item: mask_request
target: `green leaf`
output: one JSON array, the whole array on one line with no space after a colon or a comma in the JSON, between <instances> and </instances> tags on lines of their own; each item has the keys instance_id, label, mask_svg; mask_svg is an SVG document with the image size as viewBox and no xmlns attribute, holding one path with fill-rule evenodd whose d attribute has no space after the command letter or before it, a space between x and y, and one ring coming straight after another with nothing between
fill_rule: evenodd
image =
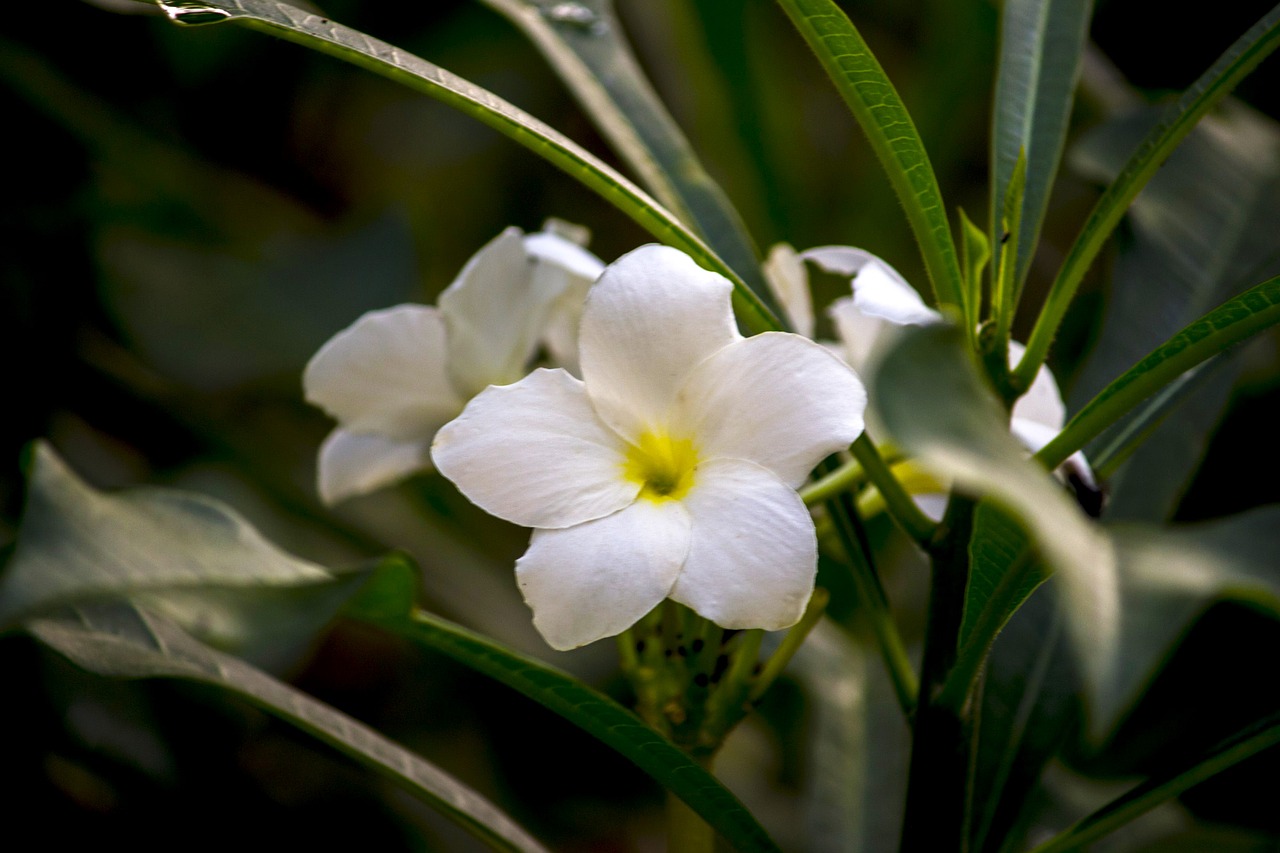
<instances>
[{"instance_id":1,"label":"green leaf","mask_svg":"<svg viewBox=\"0 0 1280 853\"><path fill-rule=\"evenodd\" d=\"M229 21L268 33L336 57L431 96L479 120L516 141L601 196L658 239L689 254L703 266L726 276L733 282L740 320L754 332L779 329L776 318L737 274L678 219L636 185L559 132L497 96L425 60L332 21L277 0L194 0L171 3L155 0L176 23L199 25Z\"/></svg>"},{"instance_id":2,"label":"green leaf","mask_svg":"<svg viewBox=\"0 0 1280 853\"><path fill-rule=\"evenodd\" d=\"M1078 718L1077 682L1063 634L1062 614L1049 585L1030 598L1012 617L996 641L985 664L976 719L972 797L971 850L1009 850L1020 827L1024 805L1037 793L1037 782L1045 765L1056 753Z\"/></svg>"},{"instance_id":3,"label":"green leaf","mask_svg":"<svg viewBox=\"0 0 1280 853\"><path fill-rule=\"evenodd\" d=\"M1053 853L1080 849L1205 780L1257 753L1280 744L1280 713L1259 721L1219 744L1180 770L1149 779L1053 838L1033 848L1031 853Z\"/></svg>"},{"instance_id":4,"label":"green leaf","mask_svg":"<svg viewBox=\"0 0 1280 853\"><path fill-rule=\"evenodd\" d=\"M1160 663L1165 660L1194 618L1216 601L1229 598L1246 602L1280 617L1280 569L1276 561L1276 530L1280 528L1280 505L1269 505L1236 515L1190 525L1162 529L1144 525L1116 525L1112 534L1122 573L1122 604L1125 616L1117 651L1118 665L1113 680L1093 698L1091 728L1097 734L1110 727L1135 700Z\"/></svg>"},{"instance_id":5,"label":"green leaf","mask_svg":"<svg viewBox=\"0 0 1280 853\"><path fill-rule=\"evenodd\" d=\"M911 737L883 668L873 664L859 643L829 620L824 620L801 647L789 670L802 686L810 704L806 750L808 761L803 797L807 848L815 853L840 853L851 850L873 853L895 851L900 833Z\"/></svg>"},{"instance_id":6,"label":"green leaf","mask_svg":"<svg viewBox=\"0 0 1280 853\"><path fill-rule=\"evenodd\" d=\"M83 668L103 676L134 678L176 678L205 683L240 695L263 710L299 727L423 800L496 850L541 851L546 849L490 802L440 769L350 717L277 680L241 660L206 647L165 619L126 605L84 608L72 616L31 620L26 627L37 638Z\"/></svg>"},{"instance_id":7,"label":"green leaf","mask_svg":"<svg viewBox=\"0 0 1280 853\"><path fill-rule=\"evenodd\" d=\"M707 242L762 298L769 298L759 268L759 255L739 215L717 183L708 174L689 143L645 77L626 39L611 0L579 0L572 4L548 5L530 0L480 0L519 27L547 59L606 138L657 198L683 221L691 223Z\"/></svg>"},{"instance_id":8,"label":"green leaf","mask_svg":"<svg viewBox=\"0 0 1280 853\"><path fill-rule=\"evenodd\" d=\"M960 329L948 326L904 328L898 342L886 355L872 379L872 395L878 400L882 419L893 437L930 469L954 481L957 488L990 499L1027 529L1046 561L1054 570L1072 640L1078 651L1087 682L1096 689L1111 681L1117 664L1114 657L1120 629L1119 578L1115 555L1104 532L1090 521L1050 474L1025 458L1025 449L1009 434L1007 414L981 379ZM962 702L984 656L986 644L978 643L974 654L956 663L969 671L956 682L948 680L949 701ZM970 600L965 609L977 606Z\"/></svg>"},{"instance_id":9,"label":"green leaf","mask_svg":"<svg viewBox=\"0 0 1280 853\"><path fill-rule=\"evenodd\" d=\"M1010 241L1016 260L1012 272L1015 291L1019 289L1033 258L1052 187L1062 155L1093 6L1092 0L1008 0L1003 7L991 142L991 197L993 234L998 223L997 215L1011 183L1021 151L1026 156L1026 187L1020 208L1021 233Z\"/></svg>"},{"instance_id":10,"label":"green leaf","mask_svg":"<svg viewBox=\"0 0 1280 853\"><path fill-rule=\"evenodd\" d=\"M1016 371L1021 387L1028 387L1046 357L1053 339L1083 277L1133 200L1178 145L1210 109L1218 103L1260 62L1280 45L1280 5L1277 5L1227 49L1223 55L1164 112L1163 116L1136 147L1118 176L1095 205L1069 252L1053 284L1027 344L1027 350Z\"/></svg>"},{"instance_id":11,"label":"green leaf","mask_svg":"<svg viewBox=\"0 0 1280 853\"><path fill-rule=\"evenodd\" d=\"M1280 275L1255 286L1227 302L1182 330L1107 386L1075 415L1058 435L1036 455L1046 466L1055 466L1166 385L1213 356L1280 321Z\"/></svg>"},{"instance_id":12,"label":"green leaf","mask_svg":"<svg viewBox=\"0 0 1280 853\"><path fill-rule=\"evenodd\" d=\"M1020 151L1007 186L998 223L999 242L994 289L992 295L991 312L996 322L996 340L999 351L995 355L1002 376L1005 372L1007 359L1006 351L1011 329L1019 298L1019 282L1017 266L1017 248L1020 244L1024 196L1026 191L1027 163L1025 151Z\"/></svg>"},{"instance_id":13,"label":"green leaf","mask_svg":"<svg viewBox=\"0 0 1280 853\"><path fill-rule=\"evenodd\" d=\"M777 847L747 809L709 773L628 710L565 673L412 606L417 583L411 571L386 573L375 583L369 584L351 605L348 615L378 626L445 655L512 688L548 708L622 754L694 810L729 843L741 851L777 851Z\"/></svg>"},{"instance_id":14,"label":"green leaf","mask_svg":"<svg viewBox=\"0 0 1280 853\"><path fill-rule=\"evenodd\" d=\"M961 208L959 214L963 238L961 245L961 260L966 286L967 304L974 306L975 314L979 311L983 292L983 275L985 268L991 257L991 246L986 234L968 218Z\"/></svg>"},{"instance_id":15,"label":"green leaf","mask_svg":"<svg viewBox=\"0 0 1280 853\"><path fill-rule=\"evenodd\" d=\"M293 557L266 540L238 514L219 502L197 494L154 488L139 488L112 494L101 493L79 480L44 442L32 445L27 500L14 552L0 581L0 625L12 627L22 620L65 606L122 599L151 602L185 627L222 646L282 666L333 614L352 589L353 577L342 578L319 565Z\"/></svg>"},{"instance_id":16,"label":"green leaf","mask_svg":"<svg viewBox=\"0 0 1280 853\"><path fill-rule=\"evenodd\" d=\"M778 0L781 6L811 47L862 128L904 208L920 248L939 305L956 305L969 323L975 322L975 306L967 304L960 266L940 190L922 142L905 107L891 82L851 21L833 0Z\"/></svg>"},{"instance_id":17,"label":"green leaf","mask_svg":"<svg viewBox=\"0 0 1280 853\"><path fill-rule=\"evenodd\" d=\"M1215 114L1206 117L1178 148L1135 201L1127 218L1133 239L1119 241L1107 307L1097 341L1073 388L1073 410L1178 330L1253 283L1280 272L1280 256L1273 225L1280 214L1280 125L1229 98ZM1202 389L1189 384L1166 399L1157 414L1166 421L1153 430L1138 420L1127 427L1138 438L1150 438L1112 483L1107 517L1162 521L1171 516L1203 457L1210 433L1223 413L1240 360L1237 356L1219 362L1213 382ZM1089 176L1110 181L1122 168L1125 155L1158 117L1149 109L1129 113L1090 132L1071 153L1076 168Z\"/></svg>"}]
</instances>

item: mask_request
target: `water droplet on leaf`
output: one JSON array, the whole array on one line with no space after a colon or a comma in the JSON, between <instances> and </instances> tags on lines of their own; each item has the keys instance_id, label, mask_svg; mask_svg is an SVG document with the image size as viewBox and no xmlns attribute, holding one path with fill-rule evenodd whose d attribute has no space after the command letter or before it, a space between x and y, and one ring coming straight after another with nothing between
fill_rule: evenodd
<instances>
[{"instance_id":1,"label":"water droplet on leaf","mask_svg":"<svg viewBox=\"0 0 1280 853\"><path fill-rule=\"evenodd\" d=\"M544 15L549 19L556 22L567 23L585 27L593 25L597 22L597 15L594 11L580 3L572 2L558 2L545 8Z\"/></svg>"},{"instance_id":2,"label":"water droplet on leaf","mask_svg":"<svg viewBox=\"0 0 1280 853\"><path fill-rule=\"evenodd\" d=\"M187 26L197 26L222 22L232 17L231 13L223 9L196 2L161 2L160 6L168 18L175 23Z\"/></svg>"}]
</instances>

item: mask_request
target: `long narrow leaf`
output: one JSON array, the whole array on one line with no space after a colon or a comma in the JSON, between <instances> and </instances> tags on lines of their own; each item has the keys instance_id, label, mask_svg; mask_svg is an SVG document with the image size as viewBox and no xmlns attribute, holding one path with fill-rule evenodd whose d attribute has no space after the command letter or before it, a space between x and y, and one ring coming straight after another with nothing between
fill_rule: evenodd
<instances>
[{"instance_id":1,"label":"long narrow leaf","mask_svg":"<svg viewBox=\"0 0 1280 853\"><path fill-rule=\"evenodd\" d=\"M974 319L972 306L967 304L957 253L939 187L922 142L906 108L876 58L848 17L832 0L779 0L780 4L815 53L862 128L903 205L919 246L939 305L957 306L971 323Z\"/></svg>"},{"instance_id":2,"label":"long narrow leaf","mask_svg":"<svg viewBox=\"0 0 1280 853\"><path fill-rule=\"evenodd\" d=\"M1175 148L1211 108L1217 104L1260 62L1280 45L1280 5L1277 5L1243 35L1194 83L1174 102L1133 152L1124 168L1096 204L1071 248L1051 288L1016 372L1020 385L1028 387L1047 355L1053 339L1083 277L1133 200Z\"/></svg>"},{"instance_id":3,"label":"long narrow leaf","mask_svg":"<svg viewBox=\"0 0 1280 853\"><path fill-rule=\"evenodd\" d=\"M131 678L177 678L201 682L236 693L266 711L306 731L417 796L497 850L542 851L546 849L493 804L440 769L355 720L236 658L206 647L169 622L143 611L120 605L79 611L76 616L33 620L26 627L36 637L83 668L100 675Z\"/></svg>"},{"instance_id":4,"label":"long narrow leaf","mask_svg":"<svg viewBox=\"0 0 1280 853\"><path fill-rule=\"evenodd\" d=\"M1021 233L1011 251L1016 252L1015 282L1022 283L1032 259L1054 179L1060 162L1093 6L1092 0L1009 0L1004 4L993 118L991 158L992 190L992 229L995 234L1000 207L1012 178L1020 150L1026 154L1026 186L1021 212Z\"/></svg>"},{"instance_id":5,"label":"long narrow leaf","mask_svg":"<svg viewBox=\"0 0 1280 853\"><path fill-rule=\"evenodd\" d=\"M1061 851L1078 850L1110 833L1166 801L1247 758L1257 753L1280 744L1280 713L1258 722L1225 741L1183 770L1148 780L1051 839L1033 848L1032 853L1057 853Z\"/></svg>"},{"instance_id":6,"label":"long narrow leaf","mask_svg":"<svg viewBox=\"0 0 1280 853\"><path fill-rule=\"evenodd\" d=\"M1062 432L1036 455L1047 466L1054 467L1157 391L1197 365L1254 334L1280 322L1280 275L1251 288L1184 329L1106 387L1070 420Z\"/></svg>"},{"instance_id":7,"label":"long narrow leaf","mask_svg":"<svg viewBox=\"0 0 1280 853\"><path fill-rule=\"evenodd\" d=\"M558 714L626 757L693 809L726 840L740 851L777 851L777 847L747 809L707 771L625 708L565 673L507 648L454 624L413 607L416 579L408 571L395 575L387 573L380 582L370 584L350 608L350 616L386 629L441 653L512 688Z\"/></svg>"},{"instance_id":8,"label":"long narrow leaf","mask_svg":"<svg viewBox=\"0 0 1280 853\"><path fill-rule=\"evenodd\" d=\"M659 200L684 221L692 224L708 244L763 298L769 298L760 273L758 253L743 222L722 189L706 171L692 147L646 79L625 38L611 0L583 0L568 6L545 5L527 0L479 0L518 26L550 63L609 142Z\"/></svg>"},{"instance_id":9,"label":"long narrow leaf","mask_svg":"<svg viewBox=\"0 0 1280 853\"><path fill-rule=\"evenodd\" d=\"M735 272L680 221L636 185L559 132L497 96L429 62L350 28L277 0L214 0L170 3L155 0L172 20L180 24L201 25L230 21L283 38L336 57L427 94L479 120L531 150L602 197L658 239L690 254L702 265L732 280L741 321L754 332L780 328L777 319Z\"/></svg>"}]
</instances>

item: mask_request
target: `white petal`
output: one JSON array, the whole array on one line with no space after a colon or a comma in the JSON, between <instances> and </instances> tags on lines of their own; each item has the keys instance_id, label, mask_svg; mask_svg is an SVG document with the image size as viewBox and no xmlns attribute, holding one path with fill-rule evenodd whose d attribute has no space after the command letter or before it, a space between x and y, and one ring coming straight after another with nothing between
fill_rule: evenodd
<instances>
[{"instance_id":1,"label":"white petal","mask_svg":"<svg viewBox=\"0 0 1280 853\"><path fill-rule=\"evenodd\" d=\"M698 267L688 255L669 247L650 245L634 250L609 266L588 295L582 320L580 341L582 374L598 414L624 436L634 439L650 429L664 426L667 414L689 371L701 360L722 347L739 339L730 304L732 286L726 278Z\"/></svg>"},{"instance_id":2,"label":"white petal","mask_svg":"<svg viewBox=\"0 0 1280 853\"><path fill-rule=\"evenodd\" d=\"M865 315L856 308L852 297L843 297L832 302L827 311L836 328L837 334L843 344L845 358L855 369L865 370L892 341L899 326L881 318Z\"/></svg>"},{"instance_id":3,"label":"white petal","mask_svg":"<svg viewBox=\"0 0 1280 853\"><path fill-rule=\"evenodd\" d=\"M536 264L526 253L523 234L518 228L509 228L474 254L453 282L439 297L438 302L448 328L449 375L464 398L472 396L491 384L506 384L521 378L536 346L552 301L558 293L557 283L562 282L563 276L535 276Z\"/></svg>"},{"instance_id":4,"label":"white petal","mask_svg":"<svg viewBox=\"0 0 1280 853\"><path fill-rule=\"evenodd\" d=\"M445 363L445 327L439 312L431 307L405 305L368 313L329 340L307 364L303 379L306 400L325 409L349 431L375 433L397 440L429 440L435 429L461 410L462 402L447 377Z\"/></svg>"},{"instance_id":5,"label":"white petal","mask_svg":"<svg viewBox=\"0 0 1280 853\"><path fill-rule=\"evenodd\" d=\"M1010 423L1010 431L1032 454L1036 453L1048 444L1059 434L1060 430L1031 419L1019 417L1012 417ZM1065 460L1057 470L1060 476L1064 473L1064 468L1076 474L1089 489L1097 490L1098 486L1095 476L1083 451L1077 451Z\"/></svg>"},{"instance_id":6,"label":"white petal","mask_svg":"<svg viewBox=\"0 0 1280 853\"><path fill-rule=\"evenodd\" d=\"M323 501L330 505L347 498L363 494L394 483L408 476L431 468L429 452L430 444L429 437L419 441L401 442L375 435L354 433L336 428L321 445L318 463L318 490Z\"/></svg>"},{"instance_id":7,"label":"white petal","mask_svg":"<svg viewBox=\"0 0 1280 853\"><path fill-rule=\"evenodd\" d=\"M735 460L718 460L699 467L693 488L683 500L693 524L689 553L670 597L723 627L776 630L788 627L799 620L812 592L817 570L816 534L811 516L796 492L770 472L751 463Z\"/></svg>"},{"instance_id":8,"label":"white petal","mask_svg":"<svg viewBox=\"0 0 1280 853\"><path fill-rule=\"evenodd\" d=\"M576 376L581 376L579 345L579 332L585 300L594 282L583 279L573 279L552 305L543 334L543 341L554 364L567 370Z\"/></svg>"},{"instance_id":9,"label":"white petal","mask_svg":"<svg viewBox=\"0 0 1280 853\"><path fill-rule=\"evenodd\" d=\"M680 401L670 427L672 436L692 438L700 460L726 457L748 460L769 469L785 482L798 486L823 457L847 447L862 431L867 398L864 386L850 367L818 344L794 334L773 332L761 334L726 346L699 364L678 396Z\"/></svg>"},{"instance_id":10,"label":"white petal","mask_svg":"<svg viewBox=\"0 0 1280 853\"><path fill-rule=\"evenodd\" d=\"M1058 385L1047 365L1042 365L1028 391L1015 404L1011 412L1011 418L1027 420L1047 427L1055 434L1060 431L1065 423L1066 409ZM1025 352L1025 346L1015 341L1010 341L1008 354L1010 367L1015 367Z\"/></svg>"},{"instance_id":11,"label":"white petal","mask_svg":"<svg viewBox=\"0 0 1280 853\"><path fill-rule=\"evenodd\" d=\"M460 416L440 429L432 447L432 458L438 470L457 485L464 495L487 512L525 527L564 528L608 515L633 502L641 487L623 476L626 444L596 416L581 382L562 370L539 369L513 385L490 387L473 399Z\"/></svg>"},{"instance_id":12,"label":"white petal","mask_svg":"<svg viewBox=\"0 0 1280 853\"><path fill-rule=\"evenodd\" d=\"M860 249L846 246L826 246L807 250L800 255L833 274L851 276L855 307L865 315L881 318L898 325L921 325L939 321L942 316L924 304L919 295L893 267L879 257Z\"/></svg>"},{"instance_id":13,"label":"white petal","mask_svg":"<svg viewBox=\"0 0 1280 853\"><path fill-rule=\"evenodd\" d=\"M814 318L807 271L801 258L789 244L777 244L771 249L763 267L765 279L781 306L793 330L804 337L813 338Z\"/></svg>"},{"instance_id":14,"label":"white petal","mask_svg":"<svg viewBox=\"0 0 1280 853\"><path fill-rule=\"evenodd\" d=\"M573 277L593 281L603 272L605 265L599 258L581 246L557 234L545 231L531 234L524 237L524 247L527 254L537 261L544 262Z\"/></svg>"},{"instance_id":15,"label":"white petal","mask_svg":"<svg viewBox=\"0 0 1280 853\"><path fill-rule=\"evenodd\" d=\"M626 630L669 595L689 548L690 530L689 515L679 502L640 500L612 515L562 530L535 530L528 551L516 564L516 577L525 600L534 612L534 624L550 646L562 650L574 648Z\"/></svg>"}]
</instances>

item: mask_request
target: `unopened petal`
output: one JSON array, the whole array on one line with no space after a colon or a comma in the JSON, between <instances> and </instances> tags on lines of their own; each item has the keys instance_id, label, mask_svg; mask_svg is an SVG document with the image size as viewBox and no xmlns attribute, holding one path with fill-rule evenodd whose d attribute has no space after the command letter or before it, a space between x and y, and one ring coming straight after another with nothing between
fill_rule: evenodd
<instances>
[{"instance_id":1,"label":"unopened petal","mask_svg":"<svg viewBox=\"0 0 1280 853\"><path fill-rule=\"evenodd\" d=\"M814 587L817 565L816 534L811 516L796 492L768 470L744 461L718 460L699 467L696 485L683 501L692 522L691 542L684 567L670 597L725 628L778 630L796 623L802 614Z\"/></svg>"},{"instance_id":2,"label":"unopened petal","mask_svg":"<svg viewBox=\"0 0 1280 853\"><path fill-rule=\"evenodd\" d=\"M664 426L667 414L689 371L704 358L739 338L731 307L732 284L722 276L702 269L687 254L668 247L651 245L634 250L608 267L588 296L582 320L580 341L583 376L599 415L623 435L633 439L650 430Z\"/></svg>"},{"instance_id":3,"label":"unopened petal","mask_svg":"<svg viewBox=\"0 0 1280 853\"><path fill-rule=\"evenodd\" d=\"M472 256L454 281L440 296L438 302L448 328L449 375L464 398L472 396L491 384L506 384L521 378L536 345L552 301L558 293L554 288L556 280L535 276L536 263L526 252L523 232L513 227L507 229Z\"/></svg>"},{"instance_id":4,"label":"unopened petal","mask_svg":"<svg viewBox=\"0 0 1280 853\"><path fill-rule=\"evenodd\" d=\"M608 515L631 503L641 486L623 477L625 443L596 416L581 383L563 370L538 369L516 384L490 387L471 400L460 415L437 432L431 455L437 469L456 484L462 493L487 512L525 527L564 528Z\"/></svg>"},{"instance_id":5,"label":"unopened petal","mask_svg":"<svg viewBox=\"0 0 1280 853\"><path fill-rule=\"evenodd\" d=\"M524 598L534 612L534 625L553 648L571 649L624 631L669 595L688 551L690 532L689 515L678 501L656 502L640 500L612 515L562 530L535 530L527 553L516 563L516 577Z\"/></svg>"},{"instance_id":6,"label":"unopened petal","mask_svg":"<svg viewBox=\"0 0 1280 853\"><path fill-rule=\"evenodd\" d=\"M827 311L836 328L837 334L843 346L843 356L855 369L864 370L874 361L875 357L889 345L900 326L878 317L863 314L855 305L852 297L843 297L832 302Z\"/></svg>"},{"instance_id":7,"label":"unopened petal","mask_svg":"<svg viewBox=\"0 0 1280 853\"><path fill-rule=\"evenodd\" d=\"M413 474L430 469L429 436L419 441L397 441L377 435L352 433L342 429L336 429L322 442L318 462L318 490L322 501L331 505L345 499L364 494L392 484Z\"/></svg>"},{"instance_id":8,"label":"unopened petal","mask_svg":"<svg viewBox=\"0 0 1280 853\"><path fill-rule=\"evenodd\" d=\"M547 285L549 289L557 291L546 318L541 338L555 364L568 370L575 375L581 376L579 352L579 329L586 297L591 287L606 267L597 257L574 242L556 233L544 231L525 237L525 251L538 262L537 276L559 278Z\"/></svg>"},{"instance_id":9,"label":"unopened petal","mask_svg":"<svg viewBox=\"0 0 1280 853\"><path fill-rule=\"evenodd\" d=\"M771 249L763 267L764 276L793 330L804 337L812 338L814 331L814 318L808 276L802 257L788 244L777 244Z\"/></svg>"},{"instance_id":10,"label":"unopened petal","mask_svg":"<svg viewBox=\"0 0 1280 853\"><path fill-rule=\"evenodd\" d=\"M445 326L437 309L416 305L403 305L368 313L328 341L307 364L303 379L306 400L324 409L349 431L379 434L398 441L429 440L434 429L461 410L462 403L447 376L445 364Z\"/></svg>"},{"instance_id":11,"label":"unopened petal","mask_svg":"<svg viewBox=\"0 0 1280 853\"><path fill-rule=\"evenodd\" d=\"M770 470L787 483L798 486L822 458L846 447L863 431L863 415L867 400L865 389L854 371L822 346L790 333L765 333L727 345L697 366L682 391L670 431L675 435L692 437L700 459L727 457L749 460Z\"/></svg>"},{"instance_id":12,"label":"unopened petal","mask_svg":"<svg viewBox=\"0 0 1280 853\"><path fill-rule=\"evenodd\" d=\"M1045 426L1055 433L1061 430L1065 422L1066 411L1064 402L1056 381L1047 365L1042 365L1028 391L1015 403L1011 413L1012 418L1026 420ZM1025 346L1015 341L1010 341L1008 355L1010 367L1015 367L1025 352Z\"/></svg>"}]
</instances>

